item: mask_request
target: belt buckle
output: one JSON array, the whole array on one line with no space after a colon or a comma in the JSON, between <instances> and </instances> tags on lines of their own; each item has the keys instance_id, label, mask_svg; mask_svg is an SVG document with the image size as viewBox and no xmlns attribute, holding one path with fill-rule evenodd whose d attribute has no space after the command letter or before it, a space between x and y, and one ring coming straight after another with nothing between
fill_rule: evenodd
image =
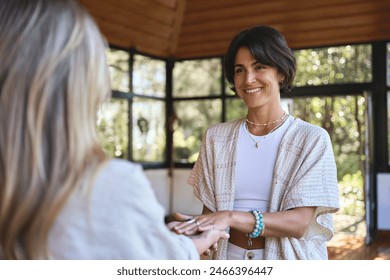
<instances>
[{"instance_id":1,"label":"belt buckle","mask_svg":"<svg viewBox=\"0 0 390 280\"><path fill-rule=\"evenodd\" d=\"M248 259L250 260L254 259L254 255L255 256L253 252L252 251L248 251L246 254Z\"/></svg>"}]
</instances>

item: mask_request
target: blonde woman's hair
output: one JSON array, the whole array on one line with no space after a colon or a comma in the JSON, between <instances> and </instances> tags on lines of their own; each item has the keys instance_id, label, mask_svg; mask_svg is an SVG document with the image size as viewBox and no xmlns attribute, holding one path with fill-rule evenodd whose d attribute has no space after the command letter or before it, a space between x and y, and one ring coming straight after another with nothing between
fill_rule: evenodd
<instances>
[{"instance_id":1,"label":"blonde woman's hair","mask_svg":"<svg viewBox=\"0 0 390 280\"><path fill-rule=\"evenodd\" d=\"M0 0L0 247L0 258L9 259L43 259L50 258L48 243L49 233L56 219L72 193L89 185L99 169L107 159L98 142L96 130L96 115L100 104L109 97L110 91L109 77L105 54L105 42L92 18L75 0Z\"/></svg>"}]
</instances>

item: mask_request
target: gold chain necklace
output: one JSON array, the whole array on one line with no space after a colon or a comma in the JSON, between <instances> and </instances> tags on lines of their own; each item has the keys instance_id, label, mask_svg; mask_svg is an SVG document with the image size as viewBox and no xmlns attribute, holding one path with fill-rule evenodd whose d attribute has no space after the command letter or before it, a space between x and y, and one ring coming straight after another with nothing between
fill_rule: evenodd
<instances>
[{"instance_id":1,"label":"gold chain necklace","mask_svg":"<svg viewBox=\"0 0 390 280\"><path fill-rule=\"evenodd\" d=\"M283 120L287 114L284 110L284 114L279 118L275 120L268 123L260 124L262 123L256 123L251 121L246 118L246 122L252 125L257 126L265 127L269 125L277 123Z\"/></svg>"},{"instance_id":2,"label":"gold chain necklace","mask_svg":"<svg viewBox=\"0 0 390 280\"><path fill-rule=\"evenodd\" d=\"M249 130L248 125L245 123L244 127L251 139L255 144L256 148L258 148L260 147L260 143L264 141L269 135L282 125L287 118L288 116L289 115L285 113L280 121L281 121L280 124L279 124L272 129L265 135L263 137L260 141L256 141L256 140L252 135Z\"/></svg>"}]
</instances>

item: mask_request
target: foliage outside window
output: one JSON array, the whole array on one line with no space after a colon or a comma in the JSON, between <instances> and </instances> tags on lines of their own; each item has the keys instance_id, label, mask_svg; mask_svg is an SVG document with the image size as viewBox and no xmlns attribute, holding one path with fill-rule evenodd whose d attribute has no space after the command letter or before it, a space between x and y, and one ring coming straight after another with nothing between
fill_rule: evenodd
<instances>
[{"instance_id":1,"label":"foliage outside window","mask_svg":"<svg viewBox=\"0 0 390 280\"><path fill-rule=\"evenodd\" d=\"M388 155L390 155L390 90L388 91L387 92L387 133L388 151ZM389 161L388 163L390 166L390 159L387 160Z\"/></svg>"},{"instance_id":2,"label":"foliage outside window","mask_svg":"<svg viewBox=\"0 0 390 280\"><path fill-rule=\"evenodd\" d=\"M174 147L174 159L176 162L189 163L195 162L198 156L201 144L202 135L209 126L219 123L221 119L221 113L222 107L221 100L217 99L212 100L202 100L180 101L174 102L174 107L178 120L174 128L174 135L173 139Z\"/></svg>"},{"instance_id":3,"label":"foliage outside window","mask_svg":"<svg viewBox=\"0 0 390 280\"><path fill-rule=\"evenodd\" d=\"M364 191L365 155L364 151L365 135L365 113L366 101L363 96L353 96L349 95L340 97L335 96L331 97L294 98L293 111L293 115L309 122L317 125L326 129L331 138L337 167L338 178L341 201L341 208L340 213L364 218Z\"/></svg>"},{"instance_id":4,"label":"foliage outside window","mask_svg":"<svg viewBox=\"0 0 390 280\"><path fill-rule=\"evenodd\" d=\"M231 89L231 85L228 83L226 79L225 80L225 92L227 95L231 95L232 96L237 94Z\"/></svg>"},{"instance_id":5,"label":"foliage outside window","mask_svg":"<svg viewBox=\"0 0 390 280\"><path fill-rule=\"evenodd\" d=\"M129 92L129 53L125 51L120 50L108 49L106 52L111 78L111 85L113 90L124 92Z\"/></svg>"},{"instance_id":6,"label":"foliage outside window","mask_svg":"<svg viewBox=\"0 0 390 280\"><path fill-rule=\"evenodd\" d=\"M128 100L124 99L113 99L109 103L105 104L101 108L98 113L97 128L98 135L102 146L105 151L111 156L115 158L121 158L128 159L128 146L129 140L128 136L129 126L129 105Z\"/></svg>"},{"instance_id":7,"label":"foliage outside window","mask_svg":"<svg viewBox=\"0 0 390 280\"><path fill-rule=\"evenodd\" d=\"M132 126L133 156L133 160L141 162L162 162L165 158L164 154L166 146L165 117L165 102L158 100L143 98L139 98L135 97L133 103L133 121Z\"/></svg>"},{"instance_id":8,"label":"foliage outside window","mask_svg":"<svg viewBox=\"0 0 390 280\"><path fill-rule=\"evenodd\" d=\"M372 78L371 53L371 45L355 45L351 46L347 46L311 49L307 49L295 51L295 54L297 62L297 71L295 81L295 86L326 85L331 84L354 83L358 83L371 82Z\"/></svg>"},{"instance_id":9,"label":"foliage outside window","mask_svg":"<svg viewBox=\"0 0 390 280\"><path fill-rule=\"evenodd\" d=\"M226 120L229 121L240 119L245 117L247 113L247 108L244 102L239 98L230 98L228 99L227 99L225 104L226 104L227 111ZM293 104L293 100L292 99L282 98L281 100L281 104L284 111L290 114L291 114Z\"/></svg>"},{"instance_id":10,"label":"foliage outside window","mask_svg":"<svg viewBox=\"0 0 390 280\"><path fill-rule=\"evenodd\" d=\"M178 62L175 63L173 71L173 97L189 97L210 96L221 95L222 91L221 86L222 68L220 59L216 58L211 59L195 60L190 60Z\"/></svg>"},{"instance_id":11,"label":"foliage outside window","mask_svg":"<svg viewBox=\"0 0 390 280\"><path fill-rule=\"evenodd\" d=\"M387 86L390 87L390 43L388 43L387 46Z\"/></svg>"},{"instance_id":12,"label":"foliage outside window","mask_svg":"<svg viewBox=\"0 0 390 280\"><path fill-rule=\"evenodd\" d=\"M140 55L134 55L133 76L133 90L136 94L152 96L159 97L165 97L165 93L166 91L165 87L166 79L166 69L165 62L161 60L155 59Z\"/></svg>"},{"instance_id":13,"label":"foliage outside window","mask_svg":"<svg viewBox=\"0 0 390 280\"><path fill-rule=\"evenodd\" d=\"M241 98L230 98L225 101L226 107L226 121L230 121L238 119L245 117L245 116L247 112L247 108L245 104L242 100Z\"/></svg>"}]
</instances>

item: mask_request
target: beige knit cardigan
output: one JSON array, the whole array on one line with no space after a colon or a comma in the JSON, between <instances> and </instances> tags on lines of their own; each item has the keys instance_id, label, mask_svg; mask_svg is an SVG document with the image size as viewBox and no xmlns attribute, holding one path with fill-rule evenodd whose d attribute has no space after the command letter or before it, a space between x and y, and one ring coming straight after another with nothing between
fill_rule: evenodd
<instances>
[{"instance_id":1,"label":"beige knit cardigan","mask_svg":"<svg viewBox=\"0 0 390 280\"><path fill-rule=\"evenodd\" d=\"M324 129L295 118L282 139L279 147L274 170L270 202L270 212L283 211L297 207L310 206L317 206L316 211L313 219L304 237L298 239L290 237L267 237L265 241L264 259L328 259L325 242L331 239L333 235L333 221L331 213L336 212L339 208L338 186L336 168L332 147L328 133ZM237 155L237 146L240 126L244 120L243 119L211 126L204 134L200 154L187 182L194 187L194 194L209 210L214 211L233 210L235 187L235 171ZM215 259L226 259L227 247L227 241L221 240L219 244L219 249L213 257Z\"/></svg>"}]
</instances>

